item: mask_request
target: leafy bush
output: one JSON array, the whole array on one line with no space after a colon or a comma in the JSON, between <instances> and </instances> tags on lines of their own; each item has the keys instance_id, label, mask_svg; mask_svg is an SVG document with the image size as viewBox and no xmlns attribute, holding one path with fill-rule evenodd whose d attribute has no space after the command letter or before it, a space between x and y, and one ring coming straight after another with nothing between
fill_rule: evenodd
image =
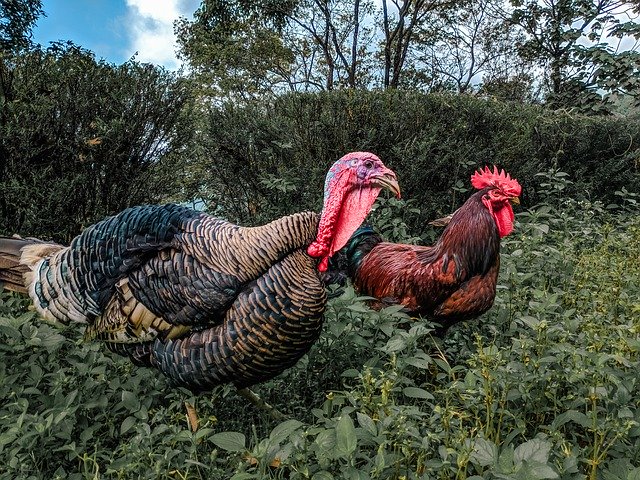
<instances>
[{"instance_id":1,"label":"leafy bush","mask_svg":"<svg viewBox=\"0 0 640 480\"><path fill-rule=\"evenodd\" d=\"M307 356L284 374L255 388L261 396L291 417L279 424L237 398L229 386L195 398L185 391L175 389L153 371L137 368L96 344L82 342L75 328L59 331L35 319L20 297L3 294L0 312L0 396L6 400L0 407L0 478L165 478L416 479L633 479L640 475L640 384L637 373L640 366L640 217L635 194L619 190L617 205L566 198L563 193L571 187L562 172L551 171L537 177L545 202L518 214L515 233L503 239L501 275L495 306L480 318L454 326L442 340L432 336L434 325L424 319L410 319L395 306L375 313L349 288L329 302L323 334ZM403 236L402 221L392 222L394 203L382 202L377 216L390 233ZM183 402L194 404L201 420L198 430L191 431Z\"/></svg>"},{"instance_id":2,"label":"leafy bush","mask_svg":"<svg viewBox=\"0 0 640 480\"><path fill-rule=\"evenodd\" d=\"M544 201L538 173L553 168L568 172L574 183L567 186L566 194L575 198L599 199L608 203L614 200L613 192L624 188L637 193L639 188L638 155L639 124L625 119L584 117L551 112L542 108L500 102L461 95L424 94L410 91L344 91L313 94L295 94L279 97L270 103L262 102L241 106L230 104L212 107L202 129L203 161L186 193L205 199L211 211L240 222L257 223L303 209L320 210L324 177L331 163L347 152L355 150L373 151L398 173L404 197L412 200L421 213L413 216L408 224L412 231L423 231L426 221L454 210L466 199L470 176L478 166L496 164L507 169L524 186L523 201L530 205ZM274 178L284 183L275 185Z\"/></svg>"},{"instance_id":3,"label":"leafy bush","mask_svg":"<svg viewBox=\"0 0 640 480\"><path fill-rule=\"evenodd\" d=\"M65 242L77 235L81 229L94 222L134 204L156 202L165 199L180 188L177 181L186 152L191 129L184 126L189 114L189 92L186 82L156 67L131 61L118 66L95 60L92 53L72 45L56 44L47 50L36 49L16 57L0 56L0 232L46 237Z\"/></svg>"}]
</instances>

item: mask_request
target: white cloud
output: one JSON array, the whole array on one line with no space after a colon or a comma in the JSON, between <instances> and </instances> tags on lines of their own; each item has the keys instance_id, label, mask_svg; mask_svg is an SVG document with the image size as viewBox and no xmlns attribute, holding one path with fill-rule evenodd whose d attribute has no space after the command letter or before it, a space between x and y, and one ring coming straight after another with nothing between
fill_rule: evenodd
<instances>
[{"instance_id":1,"label":"white cloud","mask_svg":"<svg viewBox=\"0 0 640 480\"><path fill-rule=\"evenodd\" d=\"M180 64L176 57L176 41L173 29L173 22L180 16L185 16L189 19L199 4L197 0L126 0L128 12L125 28L129 31L130 43L127 49L127 55L132 56L137 52L136 59L143 62L148 62L164 66L169 69L177 69Z\"/></svg>"}]
</instances>

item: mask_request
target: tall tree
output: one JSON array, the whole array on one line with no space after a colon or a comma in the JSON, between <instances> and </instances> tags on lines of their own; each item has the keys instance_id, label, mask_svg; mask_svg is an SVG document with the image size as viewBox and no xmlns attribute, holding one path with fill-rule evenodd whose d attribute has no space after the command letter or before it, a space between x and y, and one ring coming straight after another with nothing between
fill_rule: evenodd
<instances>
[{"instance_id":1,"label":"tall tree","mask_svg":"<svg viewBox=\"0 0 640 480\"><path fill-rule=\"evenodd\" d=\"M192 21L182 17L175 23L175 30L180 49L178 54L188 62L203 85L213 89L215 94L226 93L243 98L247 98L282 88L290 87L291 66L294 60L291 50L283 44L281 33L288 17L297 4L297 0L203 0Z\"/></svg>"},{"instance_id":2,"label":"tall tree","mask_svg":"<svg viewBox=\"0 0 640 480\"><path fill-rule=\"evenodd\" d=\"M29 46L31 42L31 32L34 25L38 18L44 14L41 0L0 0L0 52L9 53L16 52Z\"/></svg>"},{"instance_id":3,"label":"tall tree","mask_svg":"<svg viewBox=\"0 0 640 480\"><path fill-rule=\"evenodd\" d=\"M354 88L367 86L372 79L367 67L367 61L373 53L367 48L373 40L373 29L367 25L367 20L372 18L374 3L369 0L352 0L348 1L326 0L303 0L289 20L290 29L289 34L290 44L299 46L295 50L298 54L297 61L309 66L313 63L315 73L308 76L320 89L331 90L337 87L345 87Z\"/></svg>"},{"instance_id":4,"label":"tall tree","mask_svg":"<svg viewBox=\"0 0 640 480\"><path fill-rule=\"evenodd\" d=\"M222 91L228 91L236 86L251 88L257 93L290 90L331 90L335 88L365 88L378 85L388 89L400 86L407 65L414 54L415 33L422 22L457 4L456 0L384 0L379 8L374 0L289 0L285 2L262 0L258 2L203 0L193 22L183 19L176 26L182 55L197 72L210 74L213 83ZM260 43L266 48L253 48ZM279 8L264 8L276 4Z\"/></svg>"},{"instance_id":5,"label":"tall tree","mask_svg":"<svg viewBox=\"0 0 640 480\"><path fill-rule=\"evenodd\" d=\"M390 0L382 0L382 26L384 35L382 45L384 63L383 68L383 79L382 83L385 88L396 88L400 85L409 55L416 38L416 31L427 23L431 16L436 16L455 6L457 2L453 0Z\"/></svg>"},{"instance_id":6,"label":"tall tree","mask_svg":"<svg viewBox=\"0 0 640 480\"><path fill-rule=\"evenodd\" d=\"M518 36L513 26L500 17L499 13L504 0L475 0L460 2L453 8L448 9L440 14L430 33L423 33L421 26L420 38L424 36L431 40L426 43L423 55L419 57L424 69L432 69L434 82L439 86L461 93L467 93L488 82L494 82L498 79L505 81L526 71L526 67L519 59L515 46Z\"/></svg>"},{"instance_id":7,"label":"tall tree","mask_svg":"<svg viewBox=\"0 0 640 480\"><path fill-rule=\"evenodd\" d=\"M592 111L606 111L608 99L612 93L626 93L640 98L640 54L630 51L620 52L616 45L622 38L640 37L640 25L628 15L640 13L640 4L635 1L613 0L510 0L514 8L510 20L523 29L527 39L520 44L520 51L523 58L535 61L543 69L549 104L554 107L576 107Z\"/></svg>"}]
</instances>

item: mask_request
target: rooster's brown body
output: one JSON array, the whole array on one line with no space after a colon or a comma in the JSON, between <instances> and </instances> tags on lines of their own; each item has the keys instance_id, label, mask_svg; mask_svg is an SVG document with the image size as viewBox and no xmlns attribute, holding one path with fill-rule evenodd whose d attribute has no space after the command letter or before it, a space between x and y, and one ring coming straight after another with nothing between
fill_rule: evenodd
<instances>
[{"instance_id":1,"label":"rooster's brown body","mask_svg":"<svg viewBox=\"0 0 640 480\"><path fill-rule=\"evenodd\" d=\"M488 207L489 198L495 196L496 186L490 185L473 194L453 215L438 241L432 246L421 246L386 242L369 227L360 228L353 236L346 247L348 273L358 293L378 298L377 307L389 304L402 304L410 314L429 317L442 325L445 329L460 321L475 318L490 309L494 302L500 263L500 238L512 230L513 215L510 205L498 205L508 211L497 210L495 202ZM519 184L515 195L506 195L511 202L520 194Z\"/></svg>"}]
</instances>

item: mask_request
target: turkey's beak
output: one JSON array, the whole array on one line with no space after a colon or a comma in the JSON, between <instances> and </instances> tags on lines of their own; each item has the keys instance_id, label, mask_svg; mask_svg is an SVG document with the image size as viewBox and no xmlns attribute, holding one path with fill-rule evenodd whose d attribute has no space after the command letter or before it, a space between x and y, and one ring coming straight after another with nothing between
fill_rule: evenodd
<instances>
[{"instance_id":1,"label":"turkey's beak","mask_svg":"<svg viewBox=\"0 0 640 480\"><path fill-rule=\"evenodd\" d=\"M515 205L519 205L520 203L519 197L512 197L510 200L511 203Z\"/></svg>"},{"instance_id":2,"label":"turkey's beak","mask_svg":"<svg viewBox=\"0 0 640 480\"><path fill-rule=\"evenodd\" d=\"M375 176L371 177L371 183L372 185L387 189L394 193L397 198L401 198L400 188L397 179L396 174L391 170L386 168Z\"/></svg>"}]
</instances>

